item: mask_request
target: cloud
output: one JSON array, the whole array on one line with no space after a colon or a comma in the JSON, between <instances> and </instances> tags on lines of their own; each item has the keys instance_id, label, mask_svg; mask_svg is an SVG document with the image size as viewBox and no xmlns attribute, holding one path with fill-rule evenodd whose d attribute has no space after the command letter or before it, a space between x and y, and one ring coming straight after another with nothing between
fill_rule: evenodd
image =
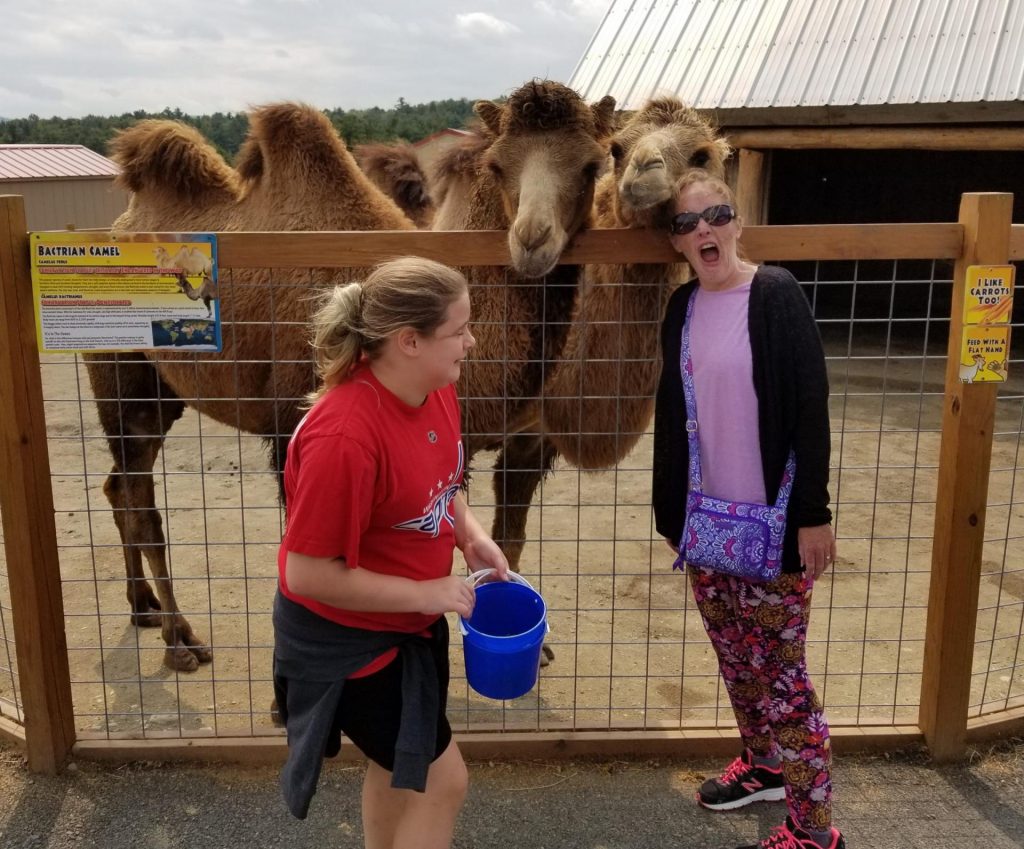
<instances>
[{"instance_id":1,"label":"cloud","mask_svg":"<svg viewBox=\"0 0 1024 849\"><path fill-rule=\"evenodd\" d=\"M473 12L455 15L456 28L460 35L467 37L505 36L521 32L520 28L511 23L484 12Z\"/></svg>"},{"instance_id":2,"label":"cloud","mask_svg":"<svg viewBox=\"0 0 1024 849\"><path fill-rule=\"evenodd\" d=\"M390 0L386 3L354 4L317 0L232 0L229 17L209 15L209 0L174 0L157 14L124 18L122 0L78 0L61 3L59 16L47 4L0 1L6 37L0 56L0 116L113 114L141 109L156 112L168 107L195 114L235 111L277 99L298 99L320 107L353 109L392 105L401 97L411 104L450 98L489 98L508 93L535 76L567 81L611 0L433 0Z\"/></svg>"}]
</instances>

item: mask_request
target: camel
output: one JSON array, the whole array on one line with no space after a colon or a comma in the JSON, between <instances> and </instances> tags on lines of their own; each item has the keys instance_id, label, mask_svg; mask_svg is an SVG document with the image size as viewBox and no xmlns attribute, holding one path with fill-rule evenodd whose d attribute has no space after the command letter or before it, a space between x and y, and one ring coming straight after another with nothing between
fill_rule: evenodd
<instances>
[{"instance_id":1,"label":"camel","mask_svg":"<svg viewBox=\"0 0 1024 849\"><path fill-rule=\"evenodd\" d=\"M354 151L361 168L376 185L395 202L418 228L429 228L434 212L426 175L422 168L415 148L408 144L392 144L374 143L357 146Z\"/></svg>"},{"instance_id":2,"label":"camel","mask_svg":"<svg viewBox=\"0 0 1024 849\"><path fill-rule=\"evenodd\" d=\"M123 544L133 625L161 627L167 666L189 672L213 657L179 610L167 568L166 543L154 497L153 466L168 431L188 404L204 415L267 439L273 466L280 476L289 437L301 416L300 404L312 385L311 353L306 333L313 290L362 276L366 269L299 270L288 272L238 269L220 284L223 351L201 358L174 352L91 355L85 358L100 420L114 461L104 486ZM543 334L538 321L568 321L576 288L549 297L547 280L519 290L508 283L549 273L573 234L586 224L614 103L609 97L590 108L572 91L556 83L532 82L516 91L502 105L483 100L475 106L495 135L488 163L471 200L473 216L482 229L507 226L515 271L489 274L474 285L478 358L464 368L463 398L480 399L469 421L478 426L466 439L477 447L499 439L522 395L540 390L543 358L556 356L563 333ZM311 107L288 103L260 107L250 115L250 131L233 170L197 132L171 121L146 121L124 131L113 142L112 155L122 168L120 182L134 192L128 210L114 223L114 231L412 230L412 221L364 175L326 117ZM152 571L155 593L142 572L143 556Z\"/></svg>"},{"instance_id":3,"label":"camel","mask_svg":"<svg viewBox=\"0 0 1024 849\"><path fill-rule=\"evenodd\" d=\"M524 544L527 512L537 486L559 455L585 471L612 467L627 455L647 429L653 410L653 397L660 365L658 327L670 289L686 279L685 263L655 264L585 266L583 291L577 301L564 350L547 375L541 399L532 406L533 420L506 453L503 497L497 499L496 527L500 527L503 549L511 563L518 564ZM632 115L611 141L615 169L600 180L595 201L595 226L602 228L647 227L666 233L673 210L675 184L688 169L700 167L721 178L731 148L709 123L675 98L654 99Z\"/></svg>"},{"instance_id":4,"label":"camel","mask_svg":"<svg viewBox=\"0 0 1024 849\"><path fill-rule=\"evenodd\" d=\"M180 291L193 301L202 300L207 310L207 317L212 316L211 302L217 298L216 285L210 275L203 275L203 281L198 289L194 288L188 279L185 273L179 271L176 275L176 281Z\"/></svg>"},{"instance_id":5,"label":"camel","mask_svg":"<svg viewBox=\"0 0 1024 849\"><path fill-rule=\"evenodd\" d=\"M537 82L531 91L515 93L503 108L478 104L476 111L483 124L479 133L440 159L435 185L442 192L432 229L471 230L508 229L510 248L518 278L501 268L468 268L475 327L498 325L502 331L481 336L468 358L463 377L464 431L469 457L481 449L498 449L493 480L496 507L492 534L517 570L522 543L506 533L505 516L509 509L525 517L530 501L519 502L514 480L524 455L536 441L536 435L526 432L536 418L530 411L552 365L562 353L577 296L580 273L579 266L554 266L572 234L590 224L595 181L607 160L607 143L612 131L614 101L609 96L586 111L576 93L555 83ZM524 210L558 207L555 197L572 198L574 206L562 209L562 222L523 217ZM500 199L509 197L508 184L518 180L523 187L517 217ZM528 158L517 155L510 142L525 135L535 139ZM516 372L505 367L511 361L522 364ZM481 386L495 387L484 394L478 391ZM542 283L532 282L540 275L546 275Z\"/></svg>"}]
</instances>

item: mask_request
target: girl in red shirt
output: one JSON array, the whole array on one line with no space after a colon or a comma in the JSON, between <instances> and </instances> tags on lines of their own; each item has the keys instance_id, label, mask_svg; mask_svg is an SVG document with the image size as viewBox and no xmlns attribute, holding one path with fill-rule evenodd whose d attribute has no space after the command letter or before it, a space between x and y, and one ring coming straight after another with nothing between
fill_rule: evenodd
<instances>
[{"instance_id":1,"label":"girl in red shirt","mask_svg":"<svg viewBox=\"0 0 1024 849\"><path fill-rule=\"evenodd\" d=\"M446 612L471 617L475 590L452 572L454 546L459 546L471 571L493 567L506 580L508 565L502 552L472 515L461 491L465 460L455 383L474 338L469 328L470 304L466 280L459 272L432 261L408 256L379 265L363 282L336 287L312 321L320 387L289 445L285 473L287 524L279 555L280 596L343 628L421 635L430 641L440 690L436 745L423 793L394 787L395 749L402 712L402 653L393 646L344 679L335 725L369 757L361 802L366 847L450 847L455 822L467 791L467 771L445 716L448 675Z\"/></svg>"}]
</instances>

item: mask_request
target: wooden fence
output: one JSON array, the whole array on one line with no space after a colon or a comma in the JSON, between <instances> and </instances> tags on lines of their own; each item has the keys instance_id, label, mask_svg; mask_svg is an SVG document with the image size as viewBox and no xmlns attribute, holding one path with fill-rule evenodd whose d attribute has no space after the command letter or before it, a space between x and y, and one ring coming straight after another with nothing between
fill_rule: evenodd
<instances>
[{"instance_id":1,"label":"wooden fence","mask_svg":"<svg viewBox=\"0 0 1024 849\"><path fill-rule=\"evenodd\" d=\"M918 724L833 729L836 748L894 747L924 740L937 760L962 758L971 742L1024 730L1024 710L1018 707L969 718L969 703L997 384L960 384L958 377L961 312L967 266L1024 259L1024 226L1011 224L1012 196L1005 194L965 194L957 223L747 227L743 234L744 249L755 260L927 259L955 260L926 633ZM2 429L0 496L22 710L18 717L0 717L0 734L24 748L32 770L55 773L71 754L101 758L275 760L284 757L282 737L142 740L79 740L75 728L47 438L23 202L19 197L0 196L0 306L4 327L0 350L0 422ZM454 233L413 232L347 233L218 233L220 269L361 267L396 255L415 254L460 266L509 265L505 232ZM731 751L736 746L728 730L680 728L633 731L482 732L462 735L459 740L470 756L529 756L595 753L699 753ZM663 235L644 231L589 231L578 236L561 261L568 264L670 262L676 258Z\"/></svg>"}]
</instances>

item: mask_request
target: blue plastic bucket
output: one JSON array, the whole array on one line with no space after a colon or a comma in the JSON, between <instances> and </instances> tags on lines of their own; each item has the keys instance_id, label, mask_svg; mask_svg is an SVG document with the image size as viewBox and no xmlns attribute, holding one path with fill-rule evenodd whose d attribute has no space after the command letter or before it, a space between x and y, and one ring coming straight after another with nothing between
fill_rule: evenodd
<instances>
[{"instance_id":1,"label":"blue plastic bucket","mask_svg":"<svg viewBox=\"0 0 1024 849\"><path fill-rule=\"evenodd\" d=\"M543 642L548 629L546 621L546 606L542 598L527 581L517 574L510 572L510 582L496 581L477 585L474 611L470 620L458 619L463 639L465 668L468 684L478 693L489 698L502 700L518 698L531 690L537 681ZM481 570L468 578L474 584L495 570Z\"/></svg>"}]
</instances>

